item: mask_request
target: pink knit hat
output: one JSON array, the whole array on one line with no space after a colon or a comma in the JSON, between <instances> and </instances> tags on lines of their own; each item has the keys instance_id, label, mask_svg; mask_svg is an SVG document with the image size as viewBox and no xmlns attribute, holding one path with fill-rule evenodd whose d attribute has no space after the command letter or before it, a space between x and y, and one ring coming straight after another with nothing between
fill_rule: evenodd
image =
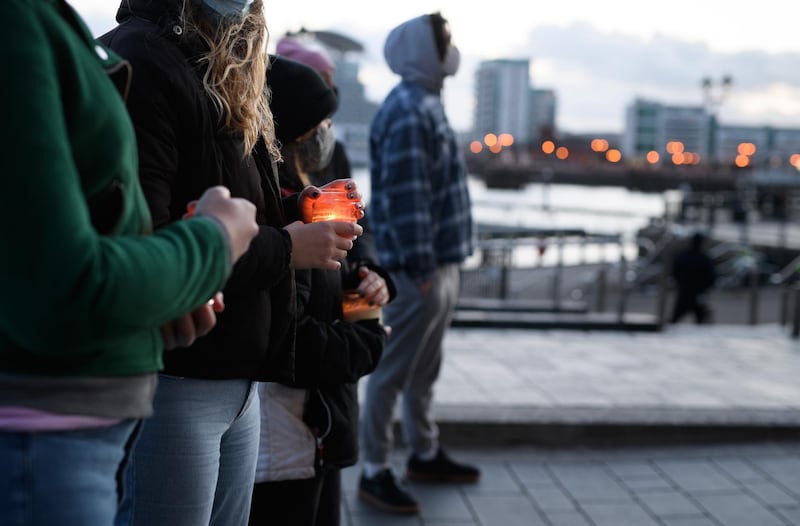
<instances>
[{"instance_id":1,"label":"pink knit hat","mask_svg":"<svg viewBox=\"0 0 800 526\"><path fill-rule=\"evenodd\" d=\"M307 45L292 37L285 36L276 44L276 54L305 64L315 69L322 75L332 75L335 67L332 61L323 48Z\"/></svg>"}]
</instances>

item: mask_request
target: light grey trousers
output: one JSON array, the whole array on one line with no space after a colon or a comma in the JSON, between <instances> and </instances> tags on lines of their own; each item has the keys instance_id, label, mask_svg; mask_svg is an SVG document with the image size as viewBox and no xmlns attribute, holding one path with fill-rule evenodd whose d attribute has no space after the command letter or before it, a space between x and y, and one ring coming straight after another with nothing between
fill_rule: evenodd
<instances>
[{"instance_id":1,"label":"light grey trousers","mask_svg":"<svg viewBox=\"0 0 800 526\"><path fill-rule=\"evenodd\" d=\"M378 464L386 464L393 444L393 412L399 395L401 395L403 437L414 453L425 453L438 446L438 428L431 415L434 385L439 375L442 359L442 341L451 320L459 292L459 265L449 264L438 268L431 288L425 295L404 272L391 273L398 292L394 300L383 309L384 323L392 328L386 347L375 371L368 376L364 402L362 407L361 438L362 461Z\"/></svg>"}]
</instances>

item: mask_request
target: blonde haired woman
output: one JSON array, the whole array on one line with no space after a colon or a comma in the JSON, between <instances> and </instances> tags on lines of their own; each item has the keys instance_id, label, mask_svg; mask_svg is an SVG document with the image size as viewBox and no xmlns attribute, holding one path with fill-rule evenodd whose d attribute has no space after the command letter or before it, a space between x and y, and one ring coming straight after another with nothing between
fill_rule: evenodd
<instances>
[{"instance_id":1,"label":"blonde haired woman","mask_svg":"<svg viewBox=\"0 0 800 526\"><path fill-rule=\"evenodd\" d=\"M287 381L293 378L294 311L292 268L337 268L361 228L348 223L287 224L296 214L297 202L282 203L272 168L278 154L273 142L274 128L264 88L267 32L261 0L123 0L117 16L119 25L101 40L130 61L134 72L128 107L136 129L140 160L140 177L156 228L183 218L188 204L207 187L221 184L255 204L260 231L224 286L225 311L219 315L216 328L190 346L165 353L165 369L156 392L154 417L145 422L134 448L127 479L129 488L117 524L187 526L247 524L258 444L259 406L254 381ZM311 187L298 200L310 199L317 190Z\"/></svg>"}]
</instances>

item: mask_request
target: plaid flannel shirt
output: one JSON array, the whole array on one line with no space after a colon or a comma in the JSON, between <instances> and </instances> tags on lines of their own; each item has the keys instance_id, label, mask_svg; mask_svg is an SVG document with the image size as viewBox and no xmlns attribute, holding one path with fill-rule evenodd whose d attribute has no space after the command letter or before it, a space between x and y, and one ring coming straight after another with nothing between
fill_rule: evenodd
<instances>
[{"instance_id":1,"label":"plaid flannel shirt","mask_svg":"<svg viewBox=\"0 0 800 526\"><path fill-rule=\"evenodd\" d=\"M389 269L406 271L416 282L424 282L432 276L438 266L448 263L462 263L473 251L473 228L466 170L454 132L447 120L441 98L417 84L404 81L397 85L387 97L373 121L370 134L371 177L370 226L374 234L378 256L382 265Z\"/></svg>"}]
</instances>

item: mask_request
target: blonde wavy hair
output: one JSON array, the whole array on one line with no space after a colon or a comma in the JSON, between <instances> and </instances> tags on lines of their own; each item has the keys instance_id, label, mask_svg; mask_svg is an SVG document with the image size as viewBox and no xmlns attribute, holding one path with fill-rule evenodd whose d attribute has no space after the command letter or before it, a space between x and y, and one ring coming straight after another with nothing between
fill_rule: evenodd
<instances>
[{"instance_id":1,"label":"blonde wavy hair","mask_svg":"<svg viewBox=\"0 0 800 526\"><path fill-rule=\"evenodd\" d=\"M264 13L263 0L254 0L247 14L239 21L217 21L200 14L197 0L183 0L183 18L186 30L197 35L205 43L208 50L199 59L205 66L202 79L204 88L219 111L223 126L230 131L242 133L244 146L243 157L249 155L259 138L263 138L271 155L277 160L281 158L279 149L276 143L273 118L269 105L270 96L266 83L266 73L268 66L268 55L266 49L269 36Z\"/></svg>"}]
</instances>

